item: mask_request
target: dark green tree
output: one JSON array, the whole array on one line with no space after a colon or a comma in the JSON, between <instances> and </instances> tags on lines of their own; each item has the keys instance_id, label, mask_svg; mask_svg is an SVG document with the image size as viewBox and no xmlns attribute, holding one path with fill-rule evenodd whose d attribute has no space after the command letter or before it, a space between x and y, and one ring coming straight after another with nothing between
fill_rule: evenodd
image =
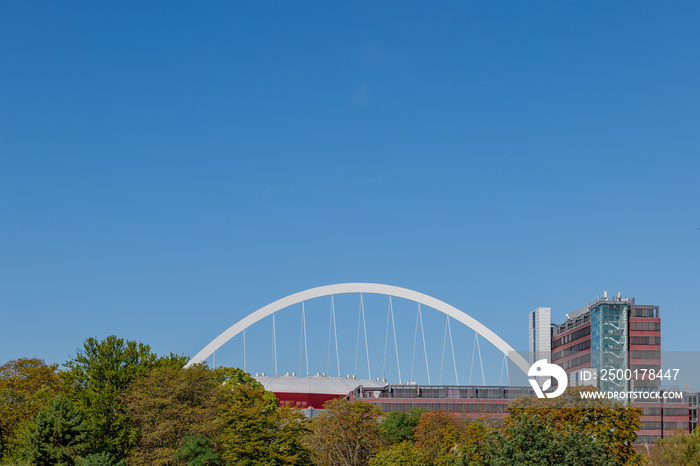
<instances>
[{"instance_id":1,"label":"dark green tree","mask_svg":"<svg viewBox=\"0 0 700 466\"><path fill-rule=\"evenodd\" d=\"M48 406L40 410L36 417L29 427L25 442L26 446L25 456L33 466L72 466L86 451L88 446L86 440L87 435L86 424L80 413L69 399L63 395L59 395L52 400Z\"/></svg>"},{"instance_id":2,"label":"dark green tree","mask_svg":"<svg viewBox=\"0 0 700 466\"><path fill-rule=\"evenodd\" d=\"M588 399L582 396L582 392L598 391L596 387L589 386L568 387L562 396L554 398L535 398L523 397L515 400L509 404L510 419L517 418L519 414L538 414L541 419L549 419L555 429L560 430L570 426L597 440L599 444L606 445L618 464L635 464L641 460L641 455L635 451L633 444L637 439L636 431L642 427L640 419L642 413L641 408L606 399ZM510 422L507 417L506 423Z\"/></svg>"},{"instance_id":3,"label":"dark green tree","mask_svg":"<svg viewBox=\"0 0 700 466\"><path fill-rule=\"evenodd\" d=\"M402 442L414 440L414 431L419 422L420 418L424 411L423 409L415 408L408 411L395 411L389 412L387 416L381 421L381 428L386 439L392 444L397 444Z\"/></svg>"},{"instance_id":4,"label":"dark green tree","mask_svg":"<svg viewBox=\"0 0 700 466\"><path fill-rule=\"evenodd\" d=\"M486 464L494 466L526 465L539 466L613 466L617 464L614 455L605 444L599 442L595 437L576 429L571 425L564 426L560 429L555 429L551 418L541 418L538 414L526 413L519 413L500 431L496 431L491 435L490 444L491 455Z\"/></svg>"},{"instance_id":5,"label":"dark green tree","mask_svg":"<svg viewBox=\"0 0 700 466\"><path fill-rule=\"evenodd\" d=\"M181 440L180 445L174 456L178 463L187 466L217 466L221 464L220 459L220 455L214 451L214 446L212 441L208 438L202 435L188 435Z\"/></svg>"},{"instance_id":6,"label":"dark green tree","mask_svg":"<svg viewBox=\"0 0 700 466\"><path fill-rule=\"evenodd\" d=\"M85 456L80 462L79 460L76 464L79 466L127 466L124 460L119 461L112 455L108 453L96 453Z\"/></svg>"},{"instance_id":7,"label":"dark green tree","mask_svg":"<svg viewBox=\"0 0 700 466\"><path fill-rule=\"evenodd\" d=\"M100 341L95 338L88 338L75 357L66 363L64 377L67 391L88 422L90 434L89 439L92 451L109 453L120 459L135 446L137 438L136 433L128 417L125 413L121 397L131 382L150 369L158 367L182 367L187 361L186 357L171 354L167 357L159 358L153 353L148 345L122 339L112 335Z\"/></svg>"}]
</instances>

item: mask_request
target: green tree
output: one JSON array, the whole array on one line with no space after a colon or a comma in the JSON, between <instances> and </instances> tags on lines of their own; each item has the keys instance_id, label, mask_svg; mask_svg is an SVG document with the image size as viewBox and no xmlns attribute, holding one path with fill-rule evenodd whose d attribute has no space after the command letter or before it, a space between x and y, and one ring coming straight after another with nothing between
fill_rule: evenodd
<instances>
[{"instance_id":1,"label":"green tree","mask_svg":"<svg viewBox=\"0 0 700 466\"><path fill-rule=\"evenodd\" d=\"M20 446L22 426L35 417L42 407L46 406L52 398L61 391L60 375L57 371L57 365L46 365L43 360L23 358L10 361L0 367L0 458L11 455Z\"/></svg>"},{"instance_id":2,"label":"green tree","mask_svg":"<svg viewBox=\"0 0 700 466\"><path fill-rule=\"evenodd\" d=\"M513 418L523 413L539 414L542 419L550 419L556 429L560 430L569 426L590 436L597 439L600 444L606 445L609 451L613 453L618 464L634 464L640 461L641 455L634 450L633 444L637 439L636 431L643 427L640 420L641 414L640 408L605 399L592 399L581 397L581 391L597 391L597 388L590 386L570 387L559 397L542 399L525 397L516 399L508 405L508 410Z\"/></svg>"},{"instance_id":3,"label":"green tree","mask_svg":"<svg viewBox=\"0 0 700 466\"><path fill-rule=\"evenodd\" d=\"M286 407L278 408L276 402L272 404L262 388L245 384L230 386L230 395L222 407L218 420L223 423L223 427L217 439L221 447L221 456L225 464L250 466L255 465L307 465L312 463L312 454L304 442L305 437L310 433L308 422L299 410Z\"/></svg>"},{"instance_id":4,"label":"green tree","mask_svg":"<svg viewBox=\"0 0 700 466\"><path fill-rule=\"evenodd\" d=\"M221 383L232 385L238 385L242 384L261 389L265 387L256 380L248 373L239 368L233 367L219 367L214 370L214 374Z\"/></svg>"},{"instance_id":5,"label":"green tree","mask_svg":"<svg viewBox=\"0 0 700 466\"><path fill-rule=\"evenodd\" d=\"M114 456L108 453L95 453L88 455L76 464L79 466L125 466L125 462L117 460Z\"/></svg>"},{"instance_id":6,"label":"green tree","mask_svg":"<svg viewBox=\"0 0 700 466\"><path fill-rule=\"evenodd\" d=\"M650 465L659 466L673 466L677 465L690 466L700 466L700 429L696 428L693 433L687 434L680 430L674 432L670 435L656 441L654 446L647 450L647 456Z\"/></svg>"},{"instance_id":7,"label":"green tree","mask_svg":"<svg viewBox=\"0 0 700 466\"><path fill-rule=\"evenodd\" d=\"M138 434L136 438L137 446L129 455L129 465L165 465L174 464L176 452L181 451L183 439L189 436L202 436L208 438L215 438L223 423L216 420L219 408L230 395L231 391L220 384L216 379L213 372L202 365L195 365L187 369L167 367L153 369L147 374L134 380L120 401L124 404L125 410L135 427Z\"/></svg>"},{"instance_id":8,"label":"green tree","mask_svg":"<svg viewBox=\"0 0 700 466\"><path fill-rule=\"evenodd\" d=\"M120 459L135 446L136 435L129 419L125 414L121 397L131 382L150 369L160 367L182 367L187 361L186 357L171 354L163 358L158 358L148 345L122 339L112 335L100 341L95 338L88 338L75 357L65 364L67 370L63 375L68 392L88 421L90 429L90 442L92 451L110 453Z\"/></svg>"},{"instance_id":9,"label":"green tree","mask_svg":"<svg viewBox=\"0 0 700 466\"><path fill-rule=\"evenodd\" d=\"M491 434L490 443L491 454L487 464L494 466L527 465L538 466L610 466L618 464L606 445L601 443L593 436L576 429L569 424L557 430L553 425L551 417L541 418L539 414L525 413L519 413L500 431L496 431Z\"/></svg>"},{"instance_id":10,"label":"green tree","mask_svg":"<svg viewBox=\"0 0 700 466\"><path fill-rule=\"evenodd\" d=\"M336 399L328 402L324 405L325 411L312 420L312 428L313 432L308 441L311 448L315 453L317 462L324 466L339 465L354 466L367 465L369 461L385 444L378 421L382 414L381 410L375 406L362 401L356 401L351 403L345 399Z\"/></svg>"},{"instance_id":11,"label":"green tree","mask_svg":"<svg viewBox=\"0 0 700 466\"><path fill-rule=\"evenodd\" d=\"M379 453L369 461L369 466L429 466L423 454L414 446L413 442L405 441L395 445L390 448Z\"/></svg>"},{"instance_id":12,"label":"green tree","mask_svg":"<svg viewBox=\"0 0 700 466\"><path fill-rule=\"evenodd\" d=\"M265 409L273 410L279 405L279 401L273 392L265 391L263 385L256 380L248 373L239 368L231 367L221 367L214 370L214 372L216 377L223 385L231 387L243 385L258 389L263 391L262 397L265 403Z\"/></svg>"},{"instance_id":13,"label":"green tree","mask_svg":"<svg viewBox=\"0 0 700 466\"><path fill-rule=\"evenodd\" d=\"M201 435L188 435L181 440L179 449L175 453L174 458L178 460L178 464L189 466L218 466L221 464L220 459L220 455L214 451L214 443L208 438Z\"/></svg>"},{"instance_id":14,"label":"green tree","mask_svg":"<svg viewBox=\"0 0 700 466\"><path fill-rule=\"evenodd\" d=\"M402 442L414 440L414 431L424 411L424 409L414 408L408 411L390 411L387 415L381 422L381 428L386 439L392 444L397 444Z\"/></svg>"},{"instance_id":15,"label":"green tree","mask_svg":"<svg viewBox=\"0 0 700 466\"><path fill-rule=\"evenodd\" d=\"M29 426L26 441L26 450L25 454L30 463L37 466L53 466L72 465L87 451L86 432L87 426L80 413L69 399L62 395L58 395L50 402L48 406L41 409L34 420Z\"/></svg>"}]
</instances>

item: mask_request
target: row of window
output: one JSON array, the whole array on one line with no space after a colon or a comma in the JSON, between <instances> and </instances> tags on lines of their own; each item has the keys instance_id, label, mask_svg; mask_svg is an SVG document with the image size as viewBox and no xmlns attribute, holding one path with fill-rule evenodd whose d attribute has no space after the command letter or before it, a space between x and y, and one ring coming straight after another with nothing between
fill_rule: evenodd
<instances>
[{"instance_id":1,"label":"row of window","mask_svg":"<svg viewBox=\"0 0 700 466\"><path fill-rule=\"evenodd\" d=\"M660 350L631 350L630 354L630 358L634 360L634 359L655 360L660 360L661 356L660 354Z\"/></svg>"},{"instance_id":2,"label":"row of window","mask_svg":"<svg viewBox=\"0 0 700 466\"><path fill-rule=\"evenodd\" d=\"M660 336L631 336L631 345L660 345Z\"/></svg>"},{"instance_id":3,"label":"row of window","mask_svg":"<svg viewBox=\"0 0 700 466\"><path fill-rule=\"evenodd\" d=\"M560 363L556 363L565 370L575 367L590 363L591 359L591 353L587 353L567 361Z\"/></svg>"},{"instance_id":4,"label":"row of window","mask_svg":"<svg viewBox=\"0 0 700 466\"><path fill-rule=\"evenodd\" d=\"M388 392L381 392L380 398L421 398L440 399L444 398L453 399L514 399L521 396L530 396L532 392L528 389L520 388L472 388L444 387L419 387L391 386Z\"/></svg>"},{"instance_id":5,"label":"row of window","mask_svg":"<svg viewBox=\"0 0 700 466\"><path fill-rule=\"evenodd\" d=\"M686 428L688 423L683 421L665 421L664 424L664 430L670 431L675 429L682 428ZM652 430L661 430L661 421L642 421L643 425L643 429Z\"/></svg>"},{"instance_id":6,"label":"row of window","mask_svg":"<svg viewBox=\"0 0 700 466\"><path fill-rule=\"evenodd\" d=\"M579 339L590 334L590 326L585 326L584 328L580 329L556 339L553 341L552 346L553 349L575 340Z\"/></svg>"},{"instance_id":7,"label":"row of window","mask_svg":"<svg viewBox=\"0 0 700 466\"><path fill-rule=\"evenodd\" d=\"M590 349L591 345L591 340L589 339L583 341L563 350L553 353L553 359L558 360L567 357L575 353Z\"/></svg>"},{"instance_id":8,"label":"row of window","mask_svg":"<svg viewBox=\"0 0 700 466\"><path fill-rule=\"evenodd\" d=\"M672 408L666 407L663 412L664 416L688 416L689 412L687 408ZM661 416L661 407L642 407L643 415L646 416Z\"/></svg>"},{"instance_id":9,"label":"row of window","mask_svg":"<svg viewBox=\"0 0 700 466\"><path fill-rule=\"evenodd\" d=\"M652 380L648 378L648 374L643 380L644 374L638 371L637 375L638 379L634 379L634 372L632 372L633 378L633 384L635 391L650 392L654 391L658 391L660 384L660 380L658 379Z\"/></svg>"},{"instance_id":10,"label":"row of window","mask_svg":"<svg viewBox=\"0 0 700 466\"><path fill-rule=\"evenodd\" d=\"M385 403L378 403L383 412L400 411L407 411L415 408L419 408L428 411L434 411L441 410L445 412L456 413L506 413L507 403L417 403L409 403L395 402Z\"/></svg>"},{"instance_id":11,"label":"row of window","mask_svg":"<svg viewBox=\"0 0 700 466\"><path fill-rule=\"evenodd\" d=\"M660 322L632 321L631 320L630 325L631 330L642 331L660 331Z\"/></svg>"},{"instance_id":12,"label":"row of window","mask_svg":"<svg viewBox=\"0 0 700 466\"><path fill-rule=\"evenodd\" d=\"M653 318L658 318L658 307L643 308L637 307L632 307L632 317Z\"/></svg>"}]
</instances>

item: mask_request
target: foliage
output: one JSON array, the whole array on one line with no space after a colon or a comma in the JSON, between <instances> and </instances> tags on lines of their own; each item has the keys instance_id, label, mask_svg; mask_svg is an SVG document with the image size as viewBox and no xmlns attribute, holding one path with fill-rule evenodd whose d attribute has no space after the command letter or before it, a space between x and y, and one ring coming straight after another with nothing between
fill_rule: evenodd
<instances>
[{"instance_id":1,"label":"foliage","mask_svg":"<svg viewBox=\"0 0 700 466\"><path fill-rule=\"evenodd\" d=\"M214 370L216 378L223 384L238 385L242 384L262 389L263 385L256 380L248 373L239 368L231 367L219 367Z\"/></svg>"},{"instance_id":2,"label":"foliage","mask_svg":"<svg viewBox=\"0 0 700 466\"><path fill-rule=\"evenodd\" d=\"M380 450L384 442L378 422L378 418L383 414L376 406L360 401L350 403L345 399L336 399L328 402L324 405L325 411L312 420L313 433L309 438L308 443L315 454L317 462L322 465L340 465L355 466L366 465L373 456Z\"/></svg>"},{"instance_id":3,"label":"foliage","mask_svg":"<svg viewBox=\"0 0 700 466\"><path fill-rule=\"evenodd\" d=\"M57 369L57 365L46 365L43 360L23 358L10 361L0 367L0 458L18 448L23 424L34 418L42 407L46 406L52 398L60 392L61 388L60 378Z\"/></svg>"},{"instance_id":4,"label":"foliage","mask_svg":"<svg viewBox=\"0 0 700 466\"><path fill-rule=\"evenodd\" d=\"M650 465L659 466L673 466L677 465L692 466L700 466L700 429L696 428L692 434L686 434L681 430L675 431L670 435L656 441L655 445L648 450L647 455Z\"/></svg>"},{"instance_id":5,"label":"foliage","mask_svg":"<svg viewBox=\"0 0 700 466\"><path fill-rule=\"evenodd\" d=\"M62 395L58 395L45 407L40 410L33 422L29 427L26 440L27 449L25 455L31 464L39 466L64 465L71 465L87 450L86 435L86 424L79 412L68 398Z\"/></svg>"},{"instance_id":6,"label":"foliage","mask_svg":"<svg viewBox=\"0 0 700 466\"><path fill-rule=\"evenodd\" d=\"M76 462L78 466L125 466L125 461L119 461L112 455L108 453L94 453L87 456L80 461Z\"/></svg>"},{"instance_id":7,"label":"foliage","mask_svg":"<svg viewBox=\"0 0 700 466\"><path fill-rule=\"evenodd\" d=\"M181 440L180 445L174 456L178 463L188 466L217 466L221 464L220 459L220 455L214 451L214 445L210 439L201 435L188 435Z\"/></svg>"},{"instance_id":8,"label":"foliage","mask_svg":"<svg viewBox=\"0 0 700 466\"><path fill-rule=\"evenodd\" d=\"M408 411L395 411L389 412L381 422L381 428L386 439L393 444L397 444L402 442L414 440L414 431L424 411L424 409L414 408Z\"/></svg>"},{"instance_id":9,"label":"foliage","mask_svg":"<svg viewBox=\"0 0 700 466\"><path fill-rule=\"evenodd\" d=\"M423 455L415 446L412 442L406 441L395 445L390 448L379 453L369 461L369 466L428 466L428 463Z\"/></svg>"},{"instance_id":10,"label":"foliage","mask_svg":"<svg viewBox=\"0 0 700 466\"><path fill-rule=\"evenodd\" d=\"M552 423L552 419L547 417L543 418L538 414L526 413L515 414L502 431L496 431L491 434L490 445L491 454L488 464L495 466L509 466L515 464L524 464L536 466L553 465L588 466L611 466L618 464L615 460L614 455L592 435L579 431L569 424L557 430Z\"/></svg>"},{"instance_id":11,"label":"foliage","mask_svg":"<svg viewBox=\"0 0 700 466\"><path fill-rule=\"evenodd\" d=\"M239 368L227 367L220 367L220 368L215 369L216 378L224 385L231 386L240 385L244 385L258 389L263 391L264 409L274 410L279 405L279 401L274 393L269 391L264 391L263 385L256 380L248 373Z\"/></svg>"},{"instance_id":12,"label":"foliage","mask_svg":"<svg viewBox=\"0 0 700 466\"><path fill-rule=\"evenodd\" d=\"M542 419L550 419L555 429L562 430L568 425L596 439L600 444L607 445L610 451L615 455L615 459L618 464L632 464L640 460L640 455L636 453L632 445L638 439L635 431L641 428L641 409L605 399L588 399L581 396L581 391L597 391L597 388L590 386L570 387L560 397L543 399L523 397L510 403L508 409L511 414L511 419L523 413L538 413Z\"/></svg>"},{"instance_id":13,"label":"foliage","mask_svg":"<svg viewBox=\"0 0 700 466\"><path fill-rule=\"evenodd\" d=\"M221 456L226 464L245 465L309 465L312 461L312 454L304 442L304 438L311 432L306 419L299 410L286 407L277 408L277 404L271 405L265 391L261 388L245 384L231 386L231 395L222 407L218 420L223 424L218 440L222 451Z\"/></svg>"},{"instance_id":14,"label":"foliage","mask_svg":"<svg viewBox=\"0 0 700 466\"><path fill-rule=\"evenodd\" d=\"M153 369L147 374L134 380L121 400L138 433L136 449L129 454L129 465L161 465L172 464L174 456L181 447L182 440L189 435L201 435L212 439L217 433L222 423L215 421L218 411L218 406L223 403L230 392L219 384L212 372L202 365L196 365L186 369L167 367Z\"/></svg>"},{"instance_id":15,"label":"foliage","mask_svg":"<svg viewBox=\"0 0 700 466\"><path fill-rule=\"evenodd\" d=\"M472 420L457 417L439 410L423 413L415 430L416 447L421 450L430 464L442 465L451 464L460 464L466 460L478 463L484 458L488 434L492 428L480 419Z\"/></svg>"},{"instance_id":16,"label":"foliage","mask_svg":"<svg viewBox=\"0 0 700 466\"><path fill-rule=\"evenodd\" d=\"M461 419L439 410L424 413L421 417L415 430L416 447L421 450L430 464L434 464L439 458L444 456L460 445L467 442L467 428L466 423Z\"/></svg>"},{"instance_id":17,"label":"foliage","mask_svg":"<svg viewBox=\"0 0 700 466\"><path fill-rule=\"evenodd\" d=\"M120 398L130 383L137 377L142 375L149 369L160 367L182 367L188 358L171 354L163 358L159 358L153 353L148 345L122 339L112 335L99 342L96 338L89 338L85 341L82 351L78 351L76 357L66 363L65 380L68 392L89 421L91 450L110 453L120 458L134 446L136 436L132 426L124 411Z\"/></svg>"}]
</instances>

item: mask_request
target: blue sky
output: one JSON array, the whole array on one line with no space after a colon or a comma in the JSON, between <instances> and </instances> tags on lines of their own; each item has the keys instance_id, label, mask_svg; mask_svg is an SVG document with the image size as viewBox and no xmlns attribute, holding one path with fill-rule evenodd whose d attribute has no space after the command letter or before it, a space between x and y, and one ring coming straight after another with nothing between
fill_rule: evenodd
<instances>
[{"instance_id":1,"label":"blue sky","mask_svg":"<svg viewBox=\"0 0 700 466\"><path fill-rule=\"evenodd\" d=\"M527 348L526 313L538 306L550 306L556 321L606 290L661 306L664 350L698 351L700 260L700 92L700 6L695 2L385 2L212 2L196 4L181 2L58 3L2 2L0 14L0 361L31 356L62 363L89 337L113 334L149 343L157 352L194 354L233 322L271 301L314 286L353 281L386 283L414 289L445 301L474 316L517 349ZM270 370L269 327L248 362ZM327 338L328 319L310 318L309 331ZM285 337L298 355L299 314ZM436 318L433 355L439 358L444 322ZM411 347L415 310L402 317L410 334L403 347ZM387 304L378 302L376 314L383 335ZM356 320L357 303L348 302L347 314ZM353 360L353 341L340 355ZM472 335L459 340L471 352Z\"/></svg>"}]
</instances>

